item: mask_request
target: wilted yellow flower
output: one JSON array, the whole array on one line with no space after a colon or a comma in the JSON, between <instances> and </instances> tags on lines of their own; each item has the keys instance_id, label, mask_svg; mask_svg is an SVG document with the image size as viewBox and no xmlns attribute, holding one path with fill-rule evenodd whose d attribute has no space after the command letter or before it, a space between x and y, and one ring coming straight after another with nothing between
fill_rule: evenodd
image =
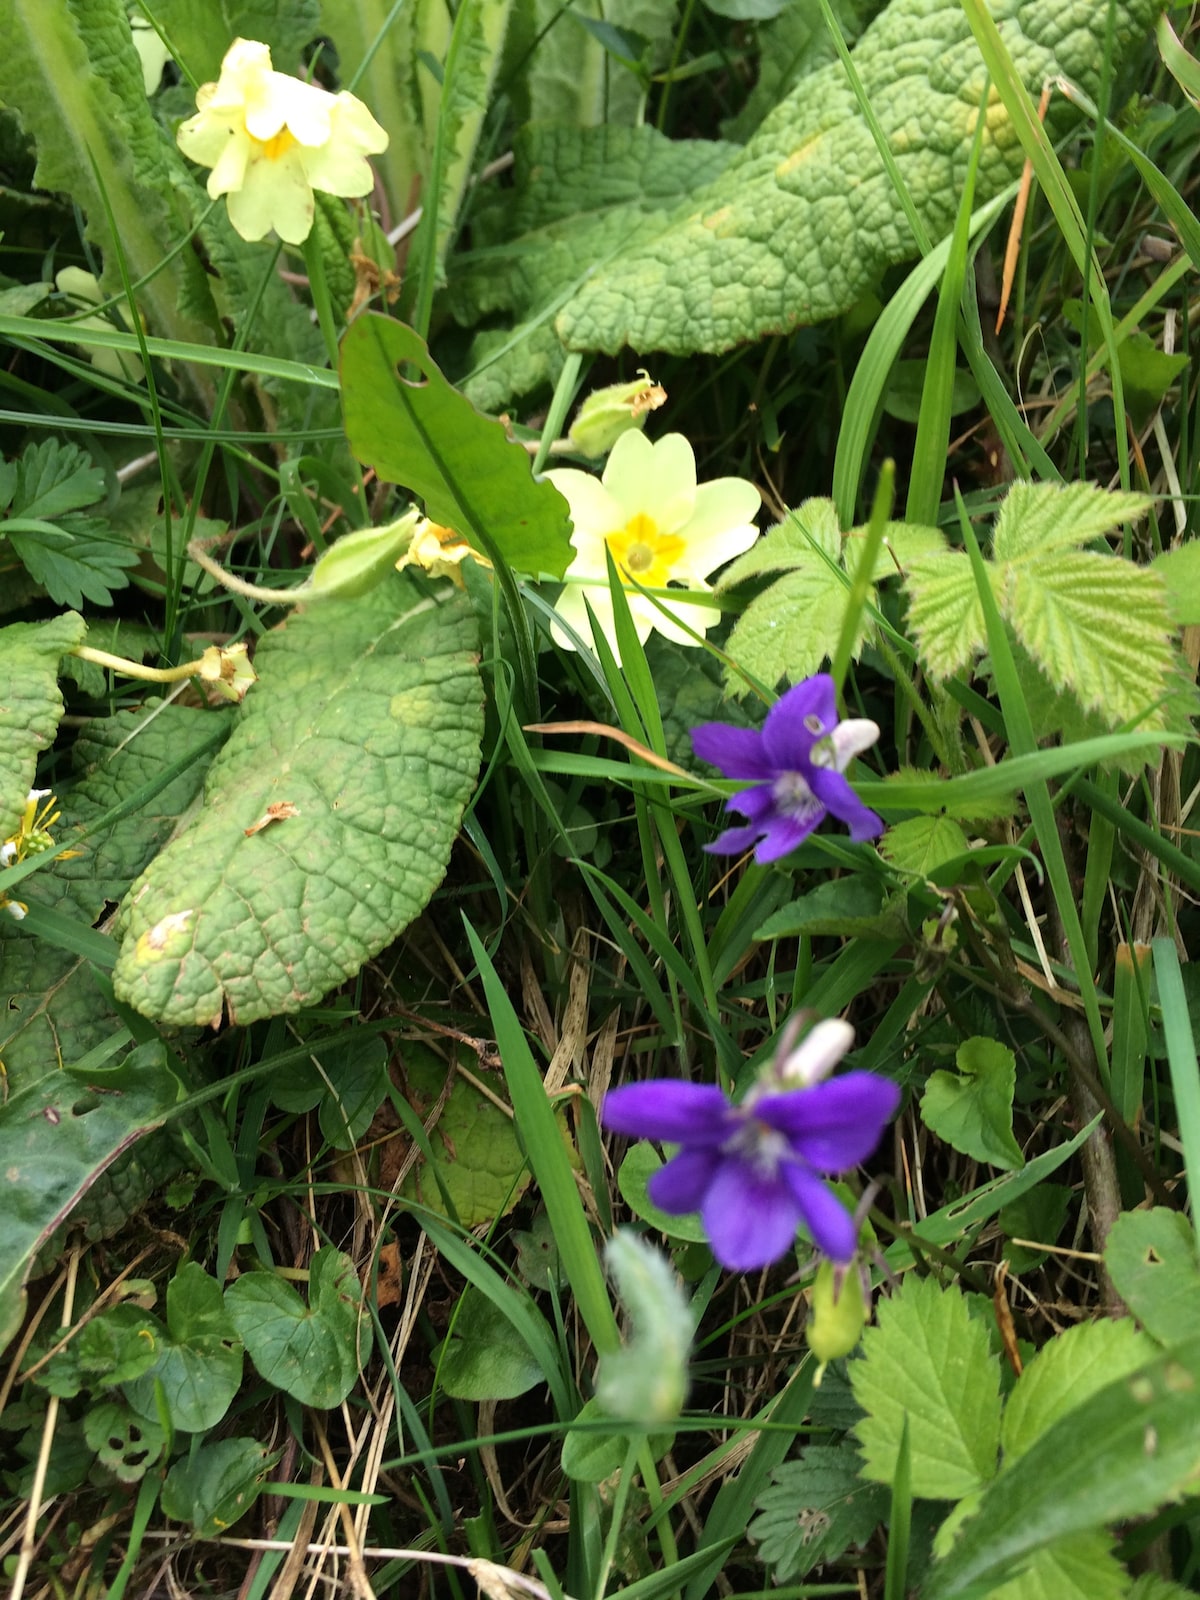
<instances>
[{"instance_id":1,"label":"wilted yellow flower","mask_svg":"<svg viewBox=\"0 0 1200 1600\"><path fill-rule=\"evenodd\" d=\"M0 870L24 861L28 857L53 849L55 842L48 829L57 823L61 816L51 789L32 789L28 793L25 807L18 830L0 844ZM24 919L28 908L24 902L13 900L0 891L0 908L16 920ZM78 856L83 852L72 850L60 851L60 859L67 860Z\"/></svg>"},{"instance_id":2,"label":"wilted yellow flower","mask_svg":"<svg viewBox=\"0 0 1200 1600\"><path fill-rule=\"evenodd\" d=\"M239 37L225 54L219 82L202 85L197 94L197 114L179 127L176 139L185 156L212 169L206 187L211 198L226 195L231 225L246 240L257 241L273 229L288 243L301 244L309 236L314 220L314 190L345 197L365 196L373 187L373 175L365 156L386 150L389 138L361 101L346 91L335 95L273 69L268 45Z\"/></svg>"},{"instance_id":3,"label":"wilted yellow flower","mask_svg":"<svg viewBox=\"0 0 1200 1600\"><path fill-rule=\"evenodd\" d=\"M424 518L417 528L406 553L397 564L398 571L409 565L418 565L432 577L448 577L460 588L465 587L460 566L468 556L483 566L490 567L490 562L455 530Z\"/></svg>"},{"instance_id":4,"label":"wilted yellow flower","mask_svg":"<svg viewBox=\"0 0 1200 1600\"><path fill-rule=\"evenodd\" d=\"M637 379L596 390L587 396L580 407L568 435L569 442L584 455L594 457L605 455L613 448L622 434L633 429L643 429L649 413L667 402L666 390L652 381L645 369L640 369Z\"/></svg>"}]
</instances>

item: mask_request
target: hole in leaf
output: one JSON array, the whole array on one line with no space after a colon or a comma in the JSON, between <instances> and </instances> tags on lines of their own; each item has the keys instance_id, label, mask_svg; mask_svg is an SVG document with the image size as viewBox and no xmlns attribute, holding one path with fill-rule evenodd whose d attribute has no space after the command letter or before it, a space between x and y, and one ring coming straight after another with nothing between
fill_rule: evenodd
<instances>
[{"instance_id":1,"label":"hole in leaf","mask_svg":"<svg viewBox=\"0 0 1200 1600\"><path fill-rule=\"evenodd\" d=\"M415 388L422 388L428 385L429 379L417 363L405 360L397 363L395 369L397 377L407 386Z\"/></svg>"},{"instance_id":2,"label":"hole in leaf","mask_svg":"<svg viewBox=\"0 0 1200 1600\"><path fill-rule=\"evenodd\" d=\"M72 1116L82 1117L94 1110L100 1105L100 1097L93 1093L87 1093L72 1104L71 1111Z\"/></svg>"}]
</instances>

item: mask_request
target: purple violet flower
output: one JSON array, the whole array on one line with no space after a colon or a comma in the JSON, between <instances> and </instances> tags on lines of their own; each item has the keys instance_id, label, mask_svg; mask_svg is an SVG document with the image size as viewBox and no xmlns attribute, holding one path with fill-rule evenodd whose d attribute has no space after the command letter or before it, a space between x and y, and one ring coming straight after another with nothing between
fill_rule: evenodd
<instances>
[{"instance_id":1,"label":"purple violet flower","mask_svg":"<svg viewBox=\"0 0 1200 1600\"><path fill-rule=\"evenodd\" d=\"M653 1204L672 1215L699 1211L716 1259L729 1270L746 1271L770 1265L788 1251L802 1222L820 1251L836 1263L847 1263L855 1252L858 1230L852 1215L824 1178L853 1168L872 1154L900 1099L897 1085L872 1073L858 1070L828 1082L820 1082L853 1043L853 1029L843 1021L818 1022L795 1051L784 1050L740 1104L733 1105L719 1088L675 1081L654 1081L617 1088L605 1096L600 1119L612 1132L674 1143L682 1148L649 1179L647 1192Z\"/></svg>"},{"instance_id":2,"label":"purple violet flower","mask_svg":"<svg viewBox=\"0 0 1200 1600\"><path fill-rule=\"evenodd\" d=\"M849 827L854 842L874 838L884 830L881 818L860 801L843 775L850 762L878 739L880 730L874 722L863 719L838 721L833 679L825 673L804 680L786 692L769 711L761 732L722 723L702 724L690 734L695 754L730 778L751 780L751 786L730 796L725 808L750 818L748 826L729 828L704 849L714 853L736 854L756 844L755 857L760 864L770 863L793 851L830 812Z\"/></svg>"}]
</instances>

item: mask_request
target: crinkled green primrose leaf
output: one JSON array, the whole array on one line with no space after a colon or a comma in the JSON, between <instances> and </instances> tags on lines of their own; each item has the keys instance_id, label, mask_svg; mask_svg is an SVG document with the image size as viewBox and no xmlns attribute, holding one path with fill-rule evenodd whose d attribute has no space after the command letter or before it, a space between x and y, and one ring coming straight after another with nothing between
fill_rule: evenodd
<instances>
[{"instance_id":1,"label":"crinkled green primrose leaf","mask_svg":"<svg viewBox=\"0 0 1200 1600\"><path fill-rule=\"evenodd\" d=\"M83 641L87 629L82 617L70 612L42 623L14 623L0 629L0 681L4 686L0 712L0 840L12 834L20 823L29 789L33 786L38 754L53 741L64 706L57 682L59 657Z\"/></svg>"},{"instance_id":2,"label":"crinkled green primrose leaf","mask_svg":"<svg viewBox=\"0 0 1200 1600\"><path fill-rule=\"evenodd\" d=\"M557 317L556 330L567 348L616 352L624 343L642 351L720 352L744 341L829 319L850 307L890 265L918 253L902 209L841 63L833 63L800 82L714 182L687 200L652 237L629 246L580 287ZM935 240L950 234L977 121L987 123L975 190L981 205L1020 175L1024 152L994 89L984 102L986 72L961 6L951 0L893 0L859 40L852 59L928 235ZM1060 73L1095 95L1104 60L1104 30L1089 25L1075 0L1012 0L1002 8L1004 40L1031 94ZM1125 0L1114 7L1116 60L1148 31L1159 8L1156 0ZM1050 115L1060 128L1071 111L1057 106Z\"/></svg>"},{"instance_id":3,"label":"crinkled green primrose leaf","mask_svg":"<svg viewBox=\"0 0 1200 1600\"><path fill-rule=\"evenodd\" d=\"M243 1022L296 1009L321 997L397 936L420 913L441 880L478 768L483 713L473 614L458 592L425 593L408 574L394 574L359 600L329 600L291 618L263 640L255 657L259 679L240 709L234 733L209 771L203 807L133 886L123 908L114 986L119 998L158 1020L175 1024Z\"/></svg>"}]
</instances>

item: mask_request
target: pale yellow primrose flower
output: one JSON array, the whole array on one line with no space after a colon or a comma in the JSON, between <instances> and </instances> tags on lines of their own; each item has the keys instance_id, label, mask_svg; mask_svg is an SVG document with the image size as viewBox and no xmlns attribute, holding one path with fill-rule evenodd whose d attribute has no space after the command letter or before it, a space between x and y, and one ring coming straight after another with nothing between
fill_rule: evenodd
<instances>
[{"instance_id":1,"label":"pale yellow primrose flower","mask_svg":"<svg viewBox=\"0 0 1200 1600\"><path fill-rule=\"evenodd\" d=\"M365 156L386 151L389 137L362 103L347 91L335 95L273 69L268 45L239 37L225 54L218 83L203 84L197 93L197 114L179 127L176 141L186 157L212 169L206 187L211 198L226 195L231 226L247 241L258 241L273 229L289 244L302 244L307 238L314 222L314 190L344 197L365 196L373 188L373 174Z\"/></svg>"},{"instance_id":2,"label":"pale yellow primrose flower","mask_svg":"<svg viewBox=\"0 0 1200 1600\"><path fill-rule=\"evenodd\" d=\"M605 554L607 546L618 570L649 590L680 584L692 592L708 593L707 575L749 549L759 534L753 522L762 498L750 482L728 477L697 485L694 452L685 437L674 432L652 444L641 432L631 430L617 439L601 480L576 469L553 469L545 475L567 500L574 529L572 541L576 554L565 576L565 586L556 605L558 616L588 642L592 637L585 601L590 604L599 626L616 651L615 629ZM659 597L672 615L668 617L649 597L627 587L629 607L639 640L644 642L653 628L682 645L696 642L672 617L703 637L720 617L716 609L673 597ZM555 624L551 634L560 645L575 648L565 631Z\"/></svg>"}]
</instances>

